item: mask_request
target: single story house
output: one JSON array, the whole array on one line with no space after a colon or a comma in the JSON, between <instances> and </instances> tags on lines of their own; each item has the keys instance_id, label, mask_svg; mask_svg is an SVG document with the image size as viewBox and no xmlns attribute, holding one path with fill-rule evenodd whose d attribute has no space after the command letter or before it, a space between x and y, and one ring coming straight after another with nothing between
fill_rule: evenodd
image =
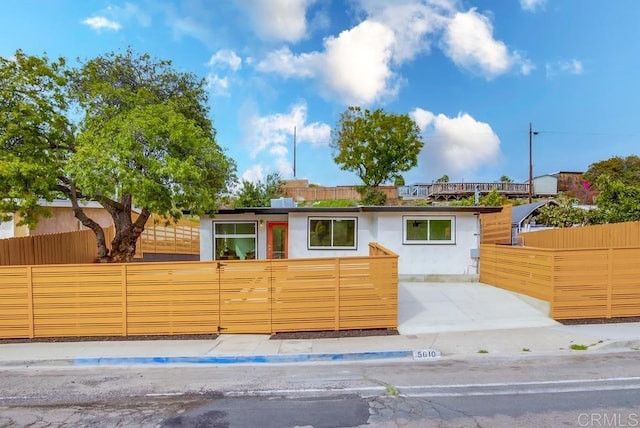
<instances>
[{"instance_id":1,"label":"single story house","mask_svg":"<svg viewBox=\"0 0 640 428\"><path fill-rule=\"evenodd\" d=\"M416 279L423 280L431 276L446 276L475 277L478 272L478 252L480 236L479 214L499 212L501 207L436 206L418 207L390 206L360 206L335 208L289 207L219 209L214 217L202 216L200 222L200 260L264 259L367 256L369 242L376 242L399 255L399 277L404 280Z\"/></svg>"},{"instance_id":2,"label":"single story house","mask_svg":"<svg viewBox=\"0 0 640 428\"><path fill-rule=\"evenodd\" d=\"M51 234L76 231L86 229L78 219L74 216L70 200L66 199L56 199L50 202L41 198L39 205L48 209L50 217L40 217L38 223L33 229L25 225L18 225L20 219L17 214L13 214L11 220L4 222L0 222L0 239ZM92 201L84 202L81 205L87 215L96 221L103 227L108 227L113 225L113 221L109 213L98 202Z\"/></svg>"}]
</instances>

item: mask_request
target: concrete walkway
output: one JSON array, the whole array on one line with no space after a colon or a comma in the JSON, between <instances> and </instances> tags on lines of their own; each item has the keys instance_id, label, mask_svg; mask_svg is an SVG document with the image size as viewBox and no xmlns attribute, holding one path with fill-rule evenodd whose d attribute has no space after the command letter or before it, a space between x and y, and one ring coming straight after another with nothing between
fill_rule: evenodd
<instances>
[{"instance_id":1,"label":"concrete walkway","mask_svg":"<svg viewBox=\"0 0 640 428\"><path fill-rule=\"evenodd\" d=\"M0 344L0 368L152 364L222 364L295 363L326 361L414 358L414 351L434 350L443 358L459 358L514 355L519 356L547 353L605 352L612 350L640 351L640 323L630 323L564 326L548 318L543 303L480 283L401 283L399 289L399 336L389 336L304 340L270 340L269 335L222 335L214 340L93 341L89 342L28 343ZM588 350L572 350L571 345L580 345Z\"/></svg>"}]
</instances>

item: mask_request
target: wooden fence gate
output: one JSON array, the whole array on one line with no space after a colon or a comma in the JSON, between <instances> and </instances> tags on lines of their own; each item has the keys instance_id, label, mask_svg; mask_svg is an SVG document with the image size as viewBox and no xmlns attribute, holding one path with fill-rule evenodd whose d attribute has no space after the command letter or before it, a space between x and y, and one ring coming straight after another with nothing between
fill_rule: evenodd
<instances>
[{"instance_id":1,"label":"wooden fence gate","mask_svg":"<svg viewBox=\"0 0 640 428\"><path fill-rule=\"evenodd\" d=\"M374 328L397 328L397 256L372 242L369 256L333 258L205 262L11 266L0 266L0 338L79 337L236 333L268 334L280 332L359 329Z\"/></svg>"}]
</instances>

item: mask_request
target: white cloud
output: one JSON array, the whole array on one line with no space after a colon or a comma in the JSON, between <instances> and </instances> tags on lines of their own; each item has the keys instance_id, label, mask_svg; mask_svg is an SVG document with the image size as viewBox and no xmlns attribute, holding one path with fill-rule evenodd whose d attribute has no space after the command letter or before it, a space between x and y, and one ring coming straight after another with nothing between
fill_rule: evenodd
<instances>
[{"instance_id":1,"label":"white cloud","mask_svg":"<svg viewBox=\"0 0 640 428\"><path fill-rule=\"evenodd\" d=\"M234 71L241 69L242 60L233 50L221 49L211 56L210 60L208 61L207 66L211 67L215 67L220 66L227 67Z\"/></svg>"},{"instance_id":2,"label":"white cloud","mask_svg":"<svg viewBox=\"0 0 640 428\"><path fill-rule=\"evenodd\" d=\"M257 164L252 166L248 169L243 172L240 176L241 180L257 183L265 180L265 176L264 169L261 164Z\"/></svg>"},{"instance_id":3,"label":"white cloud","mask_svg":"<svg viewBox=\"0 0 640 428\"><path fill-rule=\"evenodd\" d=\"M221 96L229 96L229 81L227 77L220 78L217 74L211 73L206 76L206 83L208 88L214 95Z\"/></svg>"},{"instance_id":4,"label":"white cloud","mask_svg":"<svg viewBox=\"0 0 640 428\"><path fill-rule=\"evenodd\" d=\"M429 111L417 107L410 115L421 129L425 143L419 158L419 165L424 166L430 176L448 175L464 173L468 174L481 166L494 163L500 156L500 140L488 123L478 121L466 113L461 113L456 117L450 118L442 114L436 115Z\"/></svg>"},{"instance_id":5,"label":"white cloud","mask_svg":"<svg viewBox=\"0 0 640 428\"><path fill-rule=\"evenodd\" d=\"M342 32L336 37L330 37L324 40L325 51L306 53L295 55L286 47L272 52L256 65L257 70L268 72L275 72L285 77L316 78L324 95L333 98L337 98L348 104L370 104L385 97L394 95L397 91L397 79L390 67L394 34L388 27L374 21L364 21L354 28Z\"/></svg>"},{"instance_id":6,"label":"white cloud","mask_svg":"<svg viewBox=\"0 0 640 428\"><path fill-rule=\"evenodd\" d=\"M493 27L489 18L472 9L466 12L458 12L448 23L442 39L443 51L456 65L474 73L480 74L489 80L507 72L515 66L519 66L522 73L527 74L532 68L532 64L516 52L510 52L506 45L501 41L494 39L493 34Z\"/></svg>"},{"instance_id":7,"label":"white cloud","mask_svg":"<svg viewBox=\"0 0 640 428\"><path fill-rule=\"evenodd\" d=\"M256 69L263 72L273 72L287 78L293 77L300 78L305 78L314 77L322 67L323 55L317 52L307 53L298 55L294 55L288 47L284 47L268 53L264 59L257 63Z\"/></svg>"},{"instance_id":8,"label":"white cloud","mask_svg":"<svg viewBox=\"0 0 640 428\"><path fill-rule=\"evenodd\" d=\"M392 2L385 0L360 0L358 6L367 16L367 20L380 23L388 27L395 34L392 49L394 62L400 64L415 57L418 53L428 53L432 42L428 37L441 30L446 23L448 18L455 10L455 0L396 0Z\"/></svg>"},{"instance_id":9,"label":"white cloud","mask_svg":"<svg viewBox=\"0 0 640 428\"><path fill-rule=\"evenodd\" d=\"M584 73L584 68L582 62L576 59L569 59L571 60L558 61L560 62L546 64L546 74L547 78L552 78L558 75L566 74L573 75L580 75Z\"/></svg>"},{"instance_id":10,"label":"white cloud","mask_svg":"<svg viewBox=\"0 0 640 428\"><path fill-rule=\"evenodd\" d=\"M296 53L286 46L265 54L263 59L255 62L256 69L263 72L275 73L287 78L312 79L317 82L320 92L325 98L336 99L345 104L369 105L386 101L396 95L403 80L396 68L420 55L428 53L433 43L437 42L449 58L460 67L491 79L515 69L526 75L536 68L523 54L509 50L504 42L494 39L492 23L489 18L473 9L465 12L460 11L460 2L456 0L398 0L391 2L384 0L354 0L357 11L364 18L359 24L338 34L324 39L324 50Z\"/></svg>"},{"instance_id":11,"label":"white cloud","mask_svg":"<svg viewBox=\"0 0 640 428\"><path fill-rule=\"evenodd\" d=\"M97 31L106 30L118 31L123 27L118 22L112 21L103 16L95 16L93 17L87 18L81 22L88 26Z\"/></svg>"},{"instance_id":12,"label":"white cloud","mask_svg":"<svg viewBox=\"0 0 640 428\"><path fill-rule=\"evenodd\" d=\"M539 8L543 8L547 0L520 0L520 4L522 9L526 11L534 12Z\"/></svg>"},{"instance_id":13,"label":"white cloud","mask_svg":"<svg viewBox=\"0 0 640 428\"><path fill-rule=\"evenodd\" d=\"M245 123L241 124L245 135L244 141L250 151L250 158L254 159L263 152L267 152L275 168L284 176L291 175L293 168L289 153L293 146L294 134L294 127L296 134L296 144L328 145L331 137L331 126L320 122L307 123L307 106L303 101L291 107L290 112L263 116L255 114L248 114Z\"/></svg>"},{"instance_id":14,"label":"white cloud","mask_svg":"<svg viewBox=\"0 0 640 428\"><path fill-rule=\"evenodd\" d=\"M119 31L122 27L121 22L128 23L134 20L142 27L149 27L151 24L151 17L138 6L132 3L126 3L122 6L117 6L111 5L102 10L94 16L81 21L85 24L97 31L106 30Z\"/></svg>"},{"instance_id":15,"label":"white cloud","mask_svg":"<svg viewBox=\"0 0 640 428\"><path fill-rule=\"evenodd\" d=\"M327 145L331 137L331 126L321 122L307 123L307 105L302 102L293 106L289 112L284 114L280 113L266 116L251 115L243 125L246 135L245 139L251 150L251 157L255 158L260 152L267 150L279 156L285 156L288 152L288 147L293 145L294 127L296 131L297 144L309 143L315 145Z\"/></svg>"},{"instance_id":16,"label":"white cloud","mask_svg":"<svg viewBox=\"0 0 640 428\"><path fill-rule=\"evenodd\" d=\"M308 7L314 3L314 0L242 0L241 3L245 8L252 21L253 26L260 37L268 40L289 42L294 43L304 38L307 34L307 27L306 12Z\"/></svg>"}]
</instances>

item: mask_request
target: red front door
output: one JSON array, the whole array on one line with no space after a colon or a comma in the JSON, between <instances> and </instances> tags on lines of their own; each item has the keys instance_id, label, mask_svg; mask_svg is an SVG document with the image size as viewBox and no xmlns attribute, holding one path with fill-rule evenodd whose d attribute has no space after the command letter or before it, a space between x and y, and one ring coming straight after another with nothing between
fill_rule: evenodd
<instances>
[{"instance_id":1,"label":"red front door","mask_svg":"<svg viewBox=\"0 0 640 428\"><path fill-rule=\"evenodd\" d=\"M288 223L284 222L269 222L267 225L267 259L286 259L288 256Z\"/></svg>"}]
</instances>

